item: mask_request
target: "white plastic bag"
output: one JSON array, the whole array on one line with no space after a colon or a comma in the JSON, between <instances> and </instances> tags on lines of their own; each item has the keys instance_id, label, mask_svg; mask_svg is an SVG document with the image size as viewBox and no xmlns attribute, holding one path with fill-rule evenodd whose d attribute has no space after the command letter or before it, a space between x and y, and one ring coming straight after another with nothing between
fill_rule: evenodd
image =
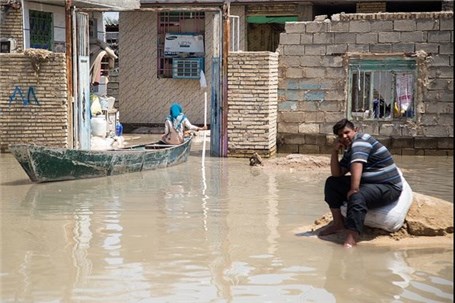
<instances>
[{"instance_id":1,"label":"white plastic bag","mask_svg":"<svg viewBox=\"0 0 455 303\"><path fill-rule=\"evenodd\" d=\"M98 96L94 95L91 95L91 104L90 108L92 116L96 116L100 114L102 114L102 110L100 101Z\"/></svg>"},{"instance_id":2,"label":"white plastic bag","mask_svg":"<svg viewBox=\"0 0 455 303\"><path fill-rule=\"evenodd\" d=\"M378 228L385 230L389 232L394 232L398 230L403 226L405 219L413 200L412 190L407 182L403 176L401 171L399 170L403 185L403 189L401 194L398 200L386 206L369 210L366 215L364 224L369 227ZM341 208L342 215L345 217L346 216L347 206L346 201Z\"/></svg>"}]
</instances>

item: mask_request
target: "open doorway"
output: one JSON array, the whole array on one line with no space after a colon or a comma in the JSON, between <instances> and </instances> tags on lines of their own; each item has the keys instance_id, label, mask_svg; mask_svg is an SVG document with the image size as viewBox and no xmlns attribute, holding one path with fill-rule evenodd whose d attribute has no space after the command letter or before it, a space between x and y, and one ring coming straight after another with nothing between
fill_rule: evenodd
<instances>
[{"instance_id":1,"label":"open doorway","mask_svg":"<svg viewBox=\"0 0 455 303\"><path fill-rule=\"evenodd\" d=\"M275 52L279 44L280 33L285 32L285 22L289 22L298 21L298 16L247 16L247 45L248 51L268 51Z\"/></svg>"}]
</instances>

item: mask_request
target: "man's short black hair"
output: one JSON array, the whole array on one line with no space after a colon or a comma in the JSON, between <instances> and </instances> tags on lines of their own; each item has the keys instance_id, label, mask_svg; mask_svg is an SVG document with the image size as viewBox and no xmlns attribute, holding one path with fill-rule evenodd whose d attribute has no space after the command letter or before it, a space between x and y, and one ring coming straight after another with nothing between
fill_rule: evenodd
<instances>
[{"instance_id":1,"label":"man's short black hair","mask_svg":"<svg viewBox=\"0 0 455 303\"><path fill-rule=\"evenodd\" d=\"M333 133L336 135L338 135L339 131L344 129L346 127L350 128L350 129L354 130L354 124L350 121L349 120L344 118L336 123L333 127Z\"/></svg>"}]
</instances>

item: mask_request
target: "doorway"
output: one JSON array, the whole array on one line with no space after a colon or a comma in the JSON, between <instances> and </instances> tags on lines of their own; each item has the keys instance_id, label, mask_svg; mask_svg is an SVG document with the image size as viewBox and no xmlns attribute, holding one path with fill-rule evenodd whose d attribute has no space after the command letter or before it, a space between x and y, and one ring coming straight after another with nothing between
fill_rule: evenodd
<instances>
[{"instance_id":1,"label":"doorway","mask_svg":"<svg viewBox=\"0 0 455 303\"><path fill-rule=\"evenodd\" d=\"M297 16L247 16L247 45L248 51L268 51L275 52L279 44L280 34L281 33L285 32L285 22L299 21Z\"/></svg>"}]
</instances>

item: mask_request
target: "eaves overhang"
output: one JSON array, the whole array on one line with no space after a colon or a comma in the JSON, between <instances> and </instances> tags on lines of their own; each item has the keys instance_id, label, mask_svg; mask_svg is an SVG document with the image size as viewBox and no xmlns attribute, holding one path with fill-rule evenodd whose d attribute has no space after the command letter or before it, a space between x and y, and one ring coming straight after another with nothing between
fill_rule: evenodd
<instances>
[{"instance_id":1,"label":"eaves overhang","mask_svg":"<svg viewBox=\"0 0 455 303\"><path fill-rule=\"evenodd\" d=\"M132 10L140 8L140 0L70 0L71 5L81 8L92 8L123 11L121 10ZM66 0L33 0L27 2L61 6L65 6Z\"/></svg>"}]
</instances>

